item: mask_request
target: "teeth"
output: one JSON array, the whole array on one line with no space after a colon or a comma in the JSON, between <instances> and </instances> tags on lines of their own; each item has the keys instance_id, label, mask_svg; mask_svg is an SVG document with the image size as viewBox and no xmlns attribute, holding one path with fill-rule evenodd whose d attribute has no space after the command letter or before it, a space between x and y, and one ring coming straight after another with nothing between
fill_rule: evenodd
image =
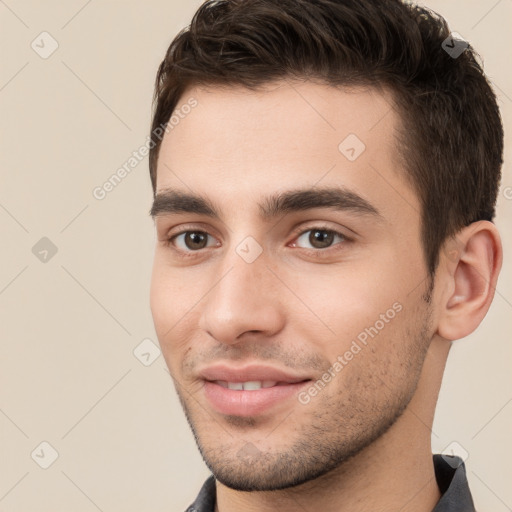
<instances>
[{"instance_id":1,"label":"teeth","mask_svg":"<svg viewBox=\"0 0 512 512\"><path fill-rule=\"evenodd\" d=\"M243 389L246 390L257 390L262 388L262 382L260 381L249 381L243 383Z\"/></svg>"},{"instance_id":2,"label":"teeth","mask_svg":"<svg viewBox=\"0 0 512 512\"><path fill-rule=\"evenodd\" d=\"M264 388L274 387L277 383L276 381L255 381L239 382L235 382L217 381L217 384L225 388L233 390L245 390L249 391L254 390L258 390Z\"/></svg>"}]
</instances>

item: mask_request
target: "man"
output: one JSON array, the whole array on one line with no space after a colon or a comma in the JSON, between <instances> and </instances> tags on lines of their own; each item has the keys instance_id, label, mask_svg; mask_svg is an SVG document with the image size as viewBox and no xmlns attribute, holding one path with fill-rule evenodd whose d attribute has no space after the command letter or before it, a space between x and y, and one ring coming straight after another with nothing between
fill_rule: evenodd
<instances>
[{"instance_id":1,"label":"man","mask_svg":"<svg viewBox=\"0 0 512 512\"><path fill-rule=\"evenodd\" d=\"M203 3L190 25L172 43L157 75L150 169L155 196L152 211L158 235L151 290L151 308L161 348L201 454L212 473L189 510L201 512L264 511L473 511L474 507L461 458L431 455L430 438L435 406L451 342L473 332L489 310L502 260L500 237L492 222L502 163L503 133L496 99L468 43L452 36L444 20L425 9L393 0L222 0Z\"/></svg>"}]
</instances>

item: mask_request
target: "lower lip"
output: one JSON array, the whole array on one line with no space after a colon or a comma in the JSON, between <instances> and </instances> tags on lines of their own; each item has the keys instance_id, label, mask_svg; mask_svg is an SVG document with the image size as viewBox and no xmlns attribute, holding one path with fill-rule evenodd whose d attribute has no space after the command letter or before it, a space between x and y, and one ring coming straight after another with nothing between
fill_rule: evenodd
<instances>
[{"instance_id":1,"label":"lower lip","mask_svg":"<svg viewBox=\"0 0 512 512\"><path fill-rule=\"evenodd\" d=\"M305 381L297 383L279 385L268 388L262 388L258 390L245 391L243 390L233 390L223 387L216 383L209 381L205 381L204 390L206 397L214 409L221 414L247 417L258 415L296 395L302 388L308 385L309 381Z\"/></svg>"}]
</instances>

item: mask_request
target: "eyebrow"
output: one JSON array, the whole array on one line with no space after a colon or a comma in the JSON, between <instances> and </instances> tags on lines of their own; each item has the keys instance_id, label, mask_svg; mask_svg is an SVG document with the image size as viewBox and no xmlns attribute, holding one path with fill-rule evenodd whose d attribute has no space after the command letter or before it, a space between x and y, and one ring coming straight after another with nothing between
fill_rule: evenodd
<instances>
[{"instance_id":1,"label":"eyebrow","mask_svg":"<svg viewBox=\"0 0 512 512\"><path fill-rule=\"evenodd\" d=\"M270 220L281 215L318 208L330 208L340 211L348 211L358 214L368 215L383 218L378 209L358 194L343 187L295 189L277 193L265 198L263 202L258 204L260 215L264 220ZM210 200L200 195L172 189L165 189L155 195L150 214L153 218L169 214L188 213L208 216L220 220L221 216L220 211Z\"/></svg>"}]
</instances>

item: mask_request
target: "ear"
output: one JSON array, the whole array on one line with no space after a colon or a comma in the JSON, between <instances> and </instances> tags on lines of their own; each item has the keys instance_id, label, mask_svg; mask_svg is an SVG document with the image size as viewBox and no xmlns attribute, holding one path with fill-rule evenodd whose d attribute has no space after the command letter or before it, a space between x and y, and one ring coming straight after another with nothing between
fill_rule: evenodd
<instances>
[{"instance_id":1,"label":"ear","mask_svg":"<svg viewBox=\"0 0 512 512\"><path fill-rule=\"evenodd\" d=\"M464 228L444 244L440 257L439 275L441 294L439 305L438 328L437 333L445 339L454 340L462 338L473 332L481 322L487 313L493 298L503 258L501 241L498 230L493 223L486 221L478 221Z\"/></svg>"}]
</instances>

